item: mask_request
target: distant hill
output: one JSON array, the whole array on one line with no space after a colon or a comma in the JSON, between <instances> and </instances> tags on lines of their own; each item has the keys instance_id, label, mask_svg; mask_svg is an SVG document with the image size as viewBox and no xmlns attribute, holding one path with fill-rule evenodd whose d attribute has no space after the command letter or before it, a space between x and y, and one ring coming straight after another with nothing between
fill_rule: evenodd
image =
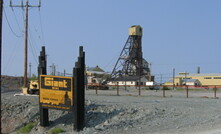
<instances>
[{"instance_id":1,"label":"distant hill","mask_svg":"<svg viewBox=\"0 0 221 134\"><path fill-rule=\"evenodd\" d=\"M2 90L12 90L21 89L21 88L23 85L23 77L17 77L11 76L3 75L1 76L2 84Z\"/></svg>"}]
</instances>

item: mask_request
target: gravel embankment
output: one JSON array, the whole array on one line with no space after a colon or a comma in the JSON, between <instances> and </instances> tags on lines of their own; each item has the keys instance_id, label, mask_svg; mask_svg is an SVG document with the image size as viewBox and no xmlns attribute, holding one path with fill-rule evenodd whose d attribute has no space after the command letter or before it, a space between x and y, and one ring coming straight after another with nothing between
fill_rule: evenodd
<instances>
[{"instance_id":1,"label":"gravel embankment","mask_svg":"<svg viewBox=\"0 0 221 134\"><path fill-rule=\"evenodd\" d=\"M178 92L177 96L174 94L165 98L149 94L151 93L155 94L155 91L148 91L148 94L141 96L136 96L131 92L125 93L125 95L117 96L113 94L117 91L99 91L104 95L95 95L95 90L86 90L85 121L85 129L77 134L89 134L93 133L110 134L114 133L117 134L132 134L136 133L143 134L184 134L190 133L211 134L221 134L221 99L215 99L211 97L206 98L204 97L189 97L191 98L180 97ZM17 129L23 126L30 121L39 122L38 103L38 97L34 96L13 96L15 92L7 92L2 94L2 128L4 133L12 133ZM39 124L30 132L33 134L46 133L50 131L50 129L57 127L64 129L66 134L77 133L73 131L72 122L73 118L72 114L64 111L54 110L49 110L50 123L50 127L44 128L40 127ZM204 93L203 96L207 96Z\"/></svg>"}]
</instances>

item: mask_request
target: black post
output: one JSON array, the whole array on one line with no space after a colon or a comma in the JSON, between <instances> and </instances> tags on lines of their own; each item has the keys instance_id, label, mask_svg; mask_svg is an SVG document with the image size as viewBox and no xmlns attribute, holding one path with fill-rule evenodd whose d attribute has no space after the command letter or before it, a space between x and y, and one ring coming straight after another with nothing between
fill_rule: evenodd
<instances>
[{"instance_id":1,"label":"black post","mask_svg":"<svg viewBox=\"0 0 221 134\"><path fill-rule=\"evenodd\" d=\"M186 86L186 96L188 99L189 96L189 92L188 94L189 90L188 86Z\"/></svg>"},{"instance_id":2,"label":"black post","mask_svg":"<svg viewBox=\"0 0 221 134\"><path fill-rule=\"evenodd\" d=\"M165 97L165 86L163 86L163 97Z\"/></svg>"},{"instance_id":3,"label":"black post","mask_svg":"<svg viewBox=\"0 0 221 134\"><path fill-rule=\"evenodd\" d=\"M117 81L117 96L119 96L119 83Z\"/></svg>"},{"instance_id":4,"label":"black post","mask_svg":"<svg viewBox=\"0 0 221 134\"><path fill-rule=\"evenodd\" d=\"M214 92L214 98L217 98L216 93L217 89L215 85Z\"/></svg>"},{"instance_id":5,"label":"black post","mask_svg":"<svg viewBox=\"0 0 221 134\"><path fill-rule=\"evenodd\" d=\"M127 90L126 79L125 81L125 90Z\"/></svg>"},{"instance_id":6,"label":"black post","mask_svg":"<svg viewBox=\"0 0 221 134\"><path fill-rule=\"evenodd\" d=\"M98 93L98 88L96 86L95 92L96 90L96 96Z\"/></svg>"},{"instance_id":7,"label":"black post","mask_svg":"<svg viewBox=\"0 0 221 134\"><path fill-rule=\"evenodd\" d=\"M83 52L83 48L84 47L80 46L80 53L78 58L78 62L75 63L75 67L73 71L74 77L74 100L73 104L74 104L73 110L74 116L74 130L77 131L83 130L84 127L85 113L84 107L85 103L85 79L84 75L85 65L85 52Z\"/></svg>"},{"instance_id":8,"label":"black post","mask_svg":"<svg viewBox=\"0 0 221 134\"><path fill-rule=\"evenodd\" d=\"M42 50L40 53L39 60L38 73L39 83L40 81L40 75L46 75L47 73L47 64L45 51L45 47L43 45ZM42 108L39 102L39 107L40 117L40 125L44 127L47 126L49 126L49 122L48 109L44 108ZM39 96L39 100L40 101L40 94ZM39 95L40 93L41 91L39 90Z\"/></svg>"}]
</instances>

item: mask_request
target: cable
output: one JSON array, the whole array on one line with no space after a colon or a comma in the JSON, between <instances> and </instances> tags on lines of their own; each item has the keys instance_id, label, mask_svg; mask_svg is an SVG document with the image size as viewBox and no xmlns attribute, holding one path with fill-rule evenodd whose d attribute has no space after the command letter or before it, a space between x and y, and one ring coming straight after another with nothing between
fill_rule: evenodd
<instances>
[{"instance_id":1,"label":"cable","mask_svg":"<svg viewBox=\"0 0 221 134\"><path fill-rule=\"evenodd\" d=\"M34 24L31 25L33 26L35 32L35 31L38 37L38 39L40 39L40 42L44 42L41 39L39 34L38 31L40 31L37 29ZM41 48L41 46L40 43L35 43L35 44L37 46L38 44L39 48ZM40 51L39 49L37 49L37 51ZM33 36L32 37L33 37ZM38 48L38 47L37 48Z\"/></svg>"},{"instance_id":2,"label":"cable","mask_svg":"<svg viewBox=\"0 0 221 134\"><path fill-rule=\"evenodd\" d=\"M8 25L11 31L14 35L15 36L19 38L23 36L21 34L20 36L15 33L12 28L9 22L4 8L3 7L5 17Z\"/></svg>"},{"instance_id":3,"label":"cable","mask_svg":"<svg viewBox=\"0 0 221 134\"><path fill-rule=\"evenodd\" d=\"M37 63L37 57L36 59L37 56L36 49L35 49L33 44L31 40L31 37L33 40L33 37L31 33L31 30L29 28L30 38L28 38L29 42L30 45L28 46L30 46L33 57L37 65L38 61Z\"/></svg>"},{"instance_id":4,"label":"cable","mask_svg":"<svg viewBox=\"0 0 221 134\"><path fill-rule=\"evenodd\" d=\"M35 45L36 47L38 44L40 48L41 46L39 45L40 44L35 42L37 41L33 39L35 39L32 33L33 33L30 28L29 26L29 32L30 36L33 41L33 44L36 44L33 46L35 49L35 50L40 51L38 47L36 49ZM34 26L36 32L36 30L37 30ZM36 52L37 51L35 51L35 52Z\"/></svg>"},{"instance_id":5,"label":"cable","mask_svg":"<svg viewBox=\"0 0 221 134\"><path fill-rule=\"evenodd\" d=\"M15 19L20 31L22 31L20 25L19 26L18 20L14 11L13 8L12 9ZM24 32L20 32L22 33Z\"/></svg>"},{"instance_id":6,"label":"cable","mask_svg":"<svg viewBox=\"0 0 221 134\"><path fill-rule=\"evenodd\" d=\"M36 64L38 64L36 57L37 57L37 56L34 50L33 49L32 44L29 38L29 44L31 45L29 45L31 49L32 54Z\"/></svg>"},{"instance_id":7,"label":"cable","mask_svg":"<svg viewBox=\"0 0 221 134\"><path fill-rule=\"evenodd\" d=\"M42 41L44 45L45 44L44 35L43 29L42 26L42 19L40 11L39 12L39 16L40 20L39 18L40 22L40 25L42 37Z\"/></svg>"}]
</instances>

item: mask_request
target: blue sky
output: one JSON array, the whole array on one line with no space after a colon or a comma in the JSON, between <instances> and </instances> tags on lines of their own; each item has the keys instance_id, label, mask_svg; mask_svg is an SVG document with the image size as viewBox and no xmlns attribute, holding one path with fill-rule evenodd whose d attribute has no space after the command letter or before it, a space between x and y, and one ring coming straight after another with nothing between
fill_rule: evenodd
<instances>
[{"instance_id":1,"label":"blue sky","mask_svg":"<svg viewBox=\"0 0 221 134\"><path fill-rule=\"evenodd\" d=\"M55 0L42 0L40 12L38 8L30 8L29 13L29 61L32 65L32 73L36 73L38 56L42 45L46 46L46 50L48 55L48 66L54 63L58 71L62 72L65 68L67 72L71 72L78 55L78 47L83 44L86 55L86 65L92 67L98 65L106 71L112 71L113 68L128 37L128 28L133 25L141 25L143 29L142 45L143 49L143 57L152 64L152 72L158 79L161 74L165 80L172 75L172 69L175 68L177 73L182 72L196 73L197 67L200 66L202 73L221 73L221 0L125 0L71 0L67 1ZM23 15L24 11L20 8L13 8L13 11L9 6L9 0L5 0L4 5L4 10L12 30L18 35L23 35L19 38L12 33L9 27L4 13L3 26L3 74L20 76L23 75L23 51L24 47L23 30L24 24ZM29 0L31 5L37 5L39 0ZM12 4L20 4L19 0L12 0ZM47 71L50 72L49 66Z\"/></svg>"}]
</instances>

